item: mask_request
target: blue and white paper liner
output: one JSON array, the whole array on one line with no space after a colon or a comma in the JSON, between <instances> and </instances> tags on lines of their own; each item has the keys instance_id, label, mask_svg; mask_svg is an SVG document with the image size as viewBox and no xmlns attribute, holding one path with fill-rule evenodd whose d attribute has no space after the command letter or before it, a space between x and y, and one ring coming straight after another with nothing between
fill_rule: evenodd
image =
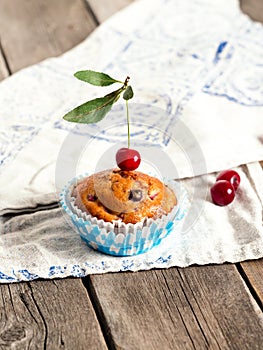
<instances>
[{"instance_id":1,"label":"blue and white paper liner","mask_svg":"<svg viewBox=\"0 0 263 350\"><path fill-rule=\"evenodd\" d=\"M176 234L176 227L180 228L186 213L188 206L187 207L188 198L186 190L174 180L167 181L167 185L175 192L177 199L177 204L169 214L155 220L151 219L145 219L144 221L134 224L124 224L121 220L110 222L106 222L90 215L82 211L74 205L75 199L71 197L72 189L77 182L82 180L86 175L73 179L63 190L60 196L60 200L62 207L70 217L80 236L86 243L90 247L94 249L110 255L121 256L127 256L140 254L146 252L158 244L173 231Z\"/></svg>"}]
</instances>

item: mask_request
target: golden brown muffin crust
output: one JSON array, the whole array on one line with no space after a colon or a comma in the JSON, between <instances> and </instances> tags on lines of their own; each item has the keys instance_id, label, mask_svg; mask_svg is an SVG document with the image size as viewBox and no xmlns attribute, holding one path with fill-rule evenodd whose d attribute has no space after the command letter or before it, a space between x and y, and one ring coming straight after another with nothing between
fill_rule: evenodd
<instances>
[{"instance_id":1,"label":"golden brown muffin crust","mask_svg":"<svg viewBox=\"0 0 263 350\"><path fill-rule=\"evenodd\" d=\"M134 224L146 218L157 218L170 212L177 202L174 192L170 188L165 185L158 179L138 171L123 171L119 169L110 169L95 174L85 178L74 187L72 194L76 199L75 203L77 207L93 216L108 222L121 219L125 223L130 223Z\"/></svg>"}]
</instances>

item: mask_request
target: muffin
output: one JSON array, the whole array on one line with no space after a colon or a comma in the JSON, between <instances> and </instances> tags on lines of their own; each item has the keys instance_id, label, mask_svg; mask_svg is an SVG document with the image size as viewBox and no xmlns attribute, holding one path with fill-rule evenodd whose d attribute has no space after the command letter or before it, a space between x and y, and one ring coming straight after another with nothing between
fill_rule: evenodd
<instances>
[{"instance_id":1,"label":"muffin","mask_svg":"<svg viewBox=\"0 0 263 350\"><path fill-rule=\"evenodd\" d=\"M126 171L118 169L110 169L91 175L80 176L71 180L62 192L60 201L65 212L70 216L71 220L81 237L89 247L104 253L116 256L129 256L144 253L161 243L161 241L175 230L180 228L188 208L187 194L180 184L172 180L165 184L156 178L138 171Z\"/></svg>"},{"instance_id":2,"label":"muffin","mask_svg":"<svg viewBox=\"0 0 263 350\"><path fill-rule=\"evenodd\" d=\"M79 79L96 86L106 86L115 83L122 83L120 88L100 98L93 99L73 109L64 115L63 119L69 122L91 124L101 121L121 95L125 101L126 105L127 137L127 147L122 147L117 150L115 157L118 169L109 169L90 176L86 175L73 179L62 191L60 200L62 207L70 217L72 222L83 240L91 247L105 253L118 256L128 256L143 253L157 245L181 223L187 209L186 193L176 181L171 180L165 184L158 179L138 171L141 161L141 155L136 149L130 148L131 141L129 109L128 102L134 95L133 90L129 83L131 77L127 76L124 82L112 78L107 74L90 70L76 72L74 75Z\"/></svg>"},{"instance_id":3,"label":"muffin","mask_svg":"<svg viewBox=\"0 0 263 350\"><path fill-rule=\"evenodd\" d=\"M75 204L78 208L96 218L107 222L111 222L120 220L126 224L130 223L135 224L142 221L146 218L156 219L168 214L175 206L177 202L176 197L172 189L165 185L158 179L138 171L125 171L118 169L110 169L92 175L85 178L76 185L72 191L72 195L75 199Z\"/></svg>"}]
</instances>

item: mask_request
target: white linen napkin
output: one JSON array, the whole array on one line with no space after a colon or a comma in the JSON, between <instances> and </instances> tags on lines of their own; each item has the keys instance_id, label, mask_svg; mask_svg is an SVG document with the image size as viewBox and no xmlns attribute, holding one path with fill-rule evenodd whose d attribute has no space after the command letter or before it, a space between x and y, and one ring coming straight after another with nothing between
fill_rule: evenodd
<instances>
[{"instance_id":1,"label":"white linen napkin","mask_svg":"<svg viewBox=\"0 0 263 350\"><path fill-rule=\"evenodd\" d=\"M96 171L103 164L108 164L107 154L113 154L116 145L126 142L125 115L121 101L104 121L86 128L72 125L62 120L62 116L69 110L87 100L105 94L111 90L92 87L79 81L72 76L75 71L85 69L104 71L115 78L124 79L129 74L136 97L130 102L134 130L132 140L142 151L149 162L156 163L162 175L179 179L192 178L183 182L201 190L192 194L196 204L200 195L204 210L201 215L194 213L195 222L184 236L177 236L176 251L169 255L181 257L168 259L163 251L157 251L153 258L150 252L131 268L137 269L157 266L151 262L166 256L164 266L184 266L195 263L202 263L244 260L263 256L262 243L262 200L258 189L263 179L258 162L251 165L256 179L252 184L250 170L238 169L243 175L241 200L237 200L228 208L215 207L204 194L208 187L208 183L215 175L210 173L263 159L263 93L261 83L263 77L262 56L263 29L261 24L252 22L248 17L242 14L236 0L226 0L215 3L207 0L187 2L180 0L140 0L111 18L101 26L81 44L60 57L46 60L39 64L20 71L0 84L1 154L0 179L0 214L8 214L46 208L57 200L57 191L72 177L86 170L90 172ZM85 254L80 260L72 253L73 261L58 253L60 246L54 247L55 255L41 245L45 240L41 229L31 235L32 222L43 221L46 215L50 215L49 228L54 227L58 212L51 210L22 217L18 216L6 221L2 241L3 274L19 281L19 271L24 270L41 277L49 276L47 272L51 266L61 266L71 274L74 265L89 264ZM94 258L91 269L86 269L85 273L99 272L94 266L100 266L105 259L115 262L106 271L119 270L123 260L91 253ZM71 237L62 219L57 218L61 230L57 229L53 241L58 242L66 235L68 240L73 240L82 252L86 249L76 236ZM25 220L24 240L17 249L15 242L20 242L18 230L21 220ZM43 250L48 258L43 263L43 269L34 263L41 260L36 257ZM168 156L164 168L156 155L160 151ZM148 157L144 142L156 146ZM209 250L199 255L203 242L209 242ZM31 263L27 258L26 249L36 254ZM48 238L52 231L46 226L45 230ZM243 232L242 240L235 232ZM11 264L15 253L16 265ZM9 271L13 265L14 275ZM136 21L127 20L136 17Z\"/></svg>"},{"instance_id":2,"label":"white linen napkin","mask_svg":"<svg viewBox=\"0 0 263 350\"><path fill-rule=\"evenodd\" d=\"M241 177L241 184L233 203L226 207L219 207L212 203L208 193L206 197L193 195L193 184L191 179L181 180L181 184L187 189L191 199L191 203L183 230L175 230L157 246L146 253L129 257L115 257L100 253L87 247L78 234L69 223L68 219L60 208L41 211L35 213L15 216L2 224L2 231L0 235L0 253L1 257L0 282L14 282L44 278L57 278L70 276L83 277L89 274L131 270L132 271L145 270L153 268L167 268L173 266L185 267L194 264L201 264L235 262L263 257L262 206L263 202L262 189L263 171L257 162L236 169ZM216 174L210 174L197 177L195 186L209 186L214 183Z\"/></svg>"}]
</instances>

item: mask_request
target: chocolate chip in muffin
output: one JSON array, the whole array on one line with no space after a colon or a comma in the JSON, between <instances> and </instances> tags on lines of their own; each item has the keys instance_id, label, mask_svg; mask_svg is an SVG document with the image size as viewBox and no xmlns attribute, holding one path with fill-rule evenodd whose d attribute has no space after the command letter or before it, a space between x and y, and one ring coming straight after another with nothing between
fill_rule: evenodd
<instances>
[{"instance_id":1,"label":"chocolate chip in muffin","mask_svg":"<svg viewBox=\"0 0 263 350\"><path fill-rule=\"evenodd\" d=\"M168 188L158 179L137 171L125 171L109 169L87 177L81 180L73 191L72 195L76 198L75 203L80 209L99 219L109 222L116 220L120 220L125 223L129 223L134 224L141 221L145 218L152 218L154 219L170 212L176 204L176 197L173 192Z\"/></svg>"},{"instance_id":2,"label":"chocolate chip in muffin","mask_svg":"<svg viewBox=\"0 0 263 350\"><path fill-rule=\"evenodd\" d=\"M134 189L130 191L128 199L134 201L132 202L137 202L141 201L141 200L143 196L142 191L139 189Z\"/></svg>"}]
</instances>

